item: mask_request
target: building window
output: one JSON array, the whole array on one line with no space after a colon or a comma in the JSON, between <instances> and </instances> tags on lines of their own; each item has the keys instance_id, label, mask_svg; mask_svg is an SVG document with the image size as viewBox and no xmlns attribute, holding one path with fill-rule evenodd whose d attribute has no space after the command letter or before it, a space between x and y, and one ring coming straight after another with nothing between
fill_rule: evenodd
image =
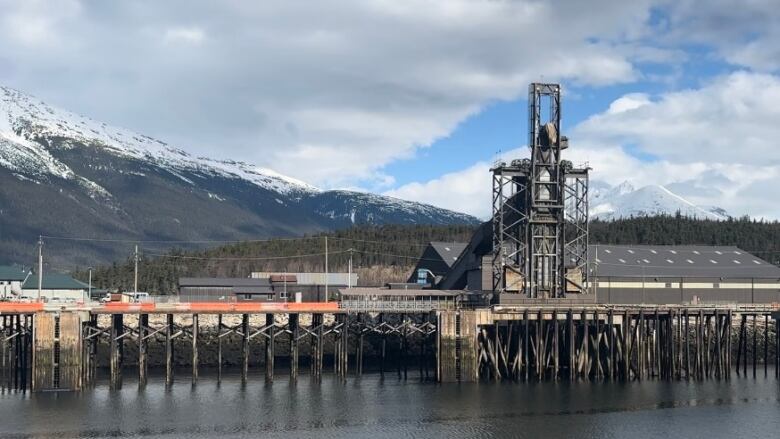
<instances>
[{"instance_id":1,"label":"building window","mask_svg":"<svg viewBox=\"0 0 780 439\"><path fill-rule=\"evenodd\" d=\"M280 292L280 299L282 299L287 300L289 297L289 293L285 291L281 291L283 292Z\"/></svg>"},{"instance_id":2,"label":"building window","mask_svg":"<svg viewBox=\"0 0 780 439\"><path fill-rule=\"evenodd\" d=\"M252 298L253 297L249 294L244 294L243 296L245 300L251 300Z\"/></svg>"}]
</instances>

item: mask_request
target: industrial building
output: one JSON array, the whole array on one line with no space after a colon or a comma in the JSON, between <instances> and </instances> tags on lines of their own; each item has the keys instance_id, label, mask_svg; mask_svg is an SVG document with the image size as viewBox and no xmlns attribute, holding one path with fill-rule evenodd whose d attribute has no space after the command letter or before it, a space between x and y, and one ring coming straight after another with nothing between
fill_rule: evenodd
<instances>
[{"instance_id":1,"label":"industrial building","mask_svg":"<svg viewBox=\"0 0 780 439\"><path fill-rule=\"evenodd\" d=\"M64 302L86 302L90 300L89 295L89 285L64 274L54 273L44 273L42 277L43 281L40 290L40 298L45 301ZM39 292L38 281L39 283L38 275L33 272L25 281L22 285L22 298L37 299Z\"/></svg>"},{"instance_id":2,"label":"industrial building","mask_svg":"<svg viewBox=\"0 0 780 439\"><path fill-rule=\"evenodd\" d=\"M22 285L31 273L18 267L8 266L0 266L0 300L9 300L21 296L22 292Z\"/></svg>"},{"instance_id":3,"label":"industrial building","mask_svg":"<svg viewBox=\"0 0 780 439\"><path fill-rule=\"evenodd\" d=\"M567 297L573 297L601 303L625 304L722 303L780 303L780 268L737 247L722 246L588 245L588 268L589 280L583 293L567 293ZM463 262L453 266L449 272L442 275L433 287L448 289L453 287L473 291L491 291L490 276L492 272L491 255L465 253L458 256L458 260ZM431 265L439 266L442 262L430 257L421 259L415 268L415 272L428 269ZM459 242L458 247L466 249L481 247Z\"/></svg>"},{"instance_id":4,"label":"industrial building","mask_svg":"<svg viewBox=\"0 0 780 439\"><path fill-rule=\"evenodd\" d=\"M649 303L669 304L674 303L780 303L780 268L764 260L736 247L694 246L628 246L594 245L589 250L590 258L591 282L588 291L597 302L626 304Z\"/></svg>"},{"instance_id":5,"label":"industrial building","mask_svg":"<svg viewBox=\"0 0 780 439\"><path fill-rule=\"evenodd\" d=\"M420 261L421 262L411 275L408 281L410 283L435 284L445 275L450 271L452 267L466 248L467 244L454 242L431 242L425 248L421 256Z\"/></svg>"},{"instance_id":6,"label":"industrial building","mask_svg":"<svg viewBox=\"0 0 780 439\"><path fill-rule=\"evenodd\" d=\"M358 278L356 274L330 273L327 276L323 273L253 273L251 278L180 278L179 283L179 292L180 300L184 302L320 302L327 301L326 290L331 298L336 297L340 288L348 288L356 283Z\"/></svg>"}]
</instances>

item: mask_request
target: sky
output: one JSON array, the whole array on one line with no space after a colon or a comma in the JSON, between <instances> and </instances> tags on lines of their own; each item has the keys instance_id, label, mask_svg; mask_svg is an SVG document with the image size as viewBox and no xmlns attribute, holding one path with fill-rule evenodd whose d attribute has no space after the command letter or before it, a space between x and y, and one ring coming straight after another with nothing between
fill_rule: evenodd
<instances>
[{"instance_id":1,"label":"sky","mask_svg":"<svg viewBox=\"0 0 780 439\"><path fill-rule=\"evenodd\" d=\"M48 103L112 124L150 135L198 155L256 163L324 188L350 188L391 195L486 217L490 211L490 165L497 159L526 158L526 95L529 82L560 82L563 87L563 130L571 145L563 157L577 164L589 164L593 181L614 185L628 181L636 187L660 183L696 204L722 207L732 214L779 219L780 207L773 196L780 181L780 13L776 0L445 0L321 0L314 2L283 0L205 0L61 1L0 0L0 84L29 93Z\"/></svg>"}]
</instances>

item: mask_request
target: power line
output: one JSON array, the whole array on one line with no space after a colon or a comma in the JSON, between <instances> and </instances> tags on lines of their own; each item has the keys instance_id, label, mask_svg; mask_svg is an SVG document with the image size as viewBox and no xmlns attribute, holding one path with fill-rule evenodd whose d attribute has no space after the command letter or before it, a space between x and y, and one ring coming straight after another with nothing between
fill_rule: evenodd
<instances>
[{"instance_id":1,"label":"power line","mask_svg":"<svg viewBox=\"0 0 780 439\"><path fill-rule=\"evenodd\" d=\"M167 254L147 253L143 253L146 255L162 258L196 260L203 260L210 261L208 260L223 261L257 261L274 260L297 259L301 259L311 257L325 256L326 253L303 254L286 256L266 257L206 257ZM329 255L346 253L349 251L345 250L343 251L328 252Z\"/></svg>"},{"instance_id":2,"label":"power line","mask_svg":"<svg viewBox=\"0 0 780 439\"><path fill-rule=\"evenodd\" d=\"M322 239L320 236L281 238L250 239L234 240L138 240L124 239L102 238L76 237L58 236L42 235L42 238L52 240L74 241L87 242L103 242L116 243L139 244L161 243L166 244L192 244L225 243L255 243L281 241L296 241Z\"/></svg>"}]
</instances>

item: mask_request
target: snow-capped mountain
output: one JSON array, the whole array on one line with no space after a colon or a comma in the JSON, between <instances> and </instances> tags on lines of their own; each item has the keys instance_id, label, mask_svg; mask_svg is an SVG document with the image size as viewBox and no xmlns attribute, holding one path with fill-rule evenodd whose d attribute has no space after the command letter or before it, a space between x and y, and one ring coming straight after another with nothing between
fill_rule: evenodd
<instances>
[{"instance_id":1,"label":"snow-capped mountain","mask_svg":"<svg viewBox=\"0 0 780 439\"><path fill-rule=\"evenodd\" d=\"M708 207L698 206L660 185L649 185L636 189L629 181L613 187L603 182L594 182L591 187L590 196L590 218L608 220L623 218L665 215L675 215L679 212L683 216L702 219L722 220L730 218L724 209L714 206Z\"/></svg>"},{"instance_id":2,"label":"snow-capped mountain","mask_svg":"<svg viewBox=\"0 0 780 439\"><path fill-rule=\"evenodd\" d=\"M19 91L0 86L0 242L9 250L0 254L0 262L29 262L29 245L39 234L129 239L187 240L240 239L262 236L297 235L359 224L477 224L477 219L464 214L384 196L347 191L324 191L303 182L248 163L198 157L153 138L115 127L53 107ZM66 261L70 264L94 263L96 254L108 258L117 255L95 248L93 254L74 253Z\"/></svg>"}]
</instances>

